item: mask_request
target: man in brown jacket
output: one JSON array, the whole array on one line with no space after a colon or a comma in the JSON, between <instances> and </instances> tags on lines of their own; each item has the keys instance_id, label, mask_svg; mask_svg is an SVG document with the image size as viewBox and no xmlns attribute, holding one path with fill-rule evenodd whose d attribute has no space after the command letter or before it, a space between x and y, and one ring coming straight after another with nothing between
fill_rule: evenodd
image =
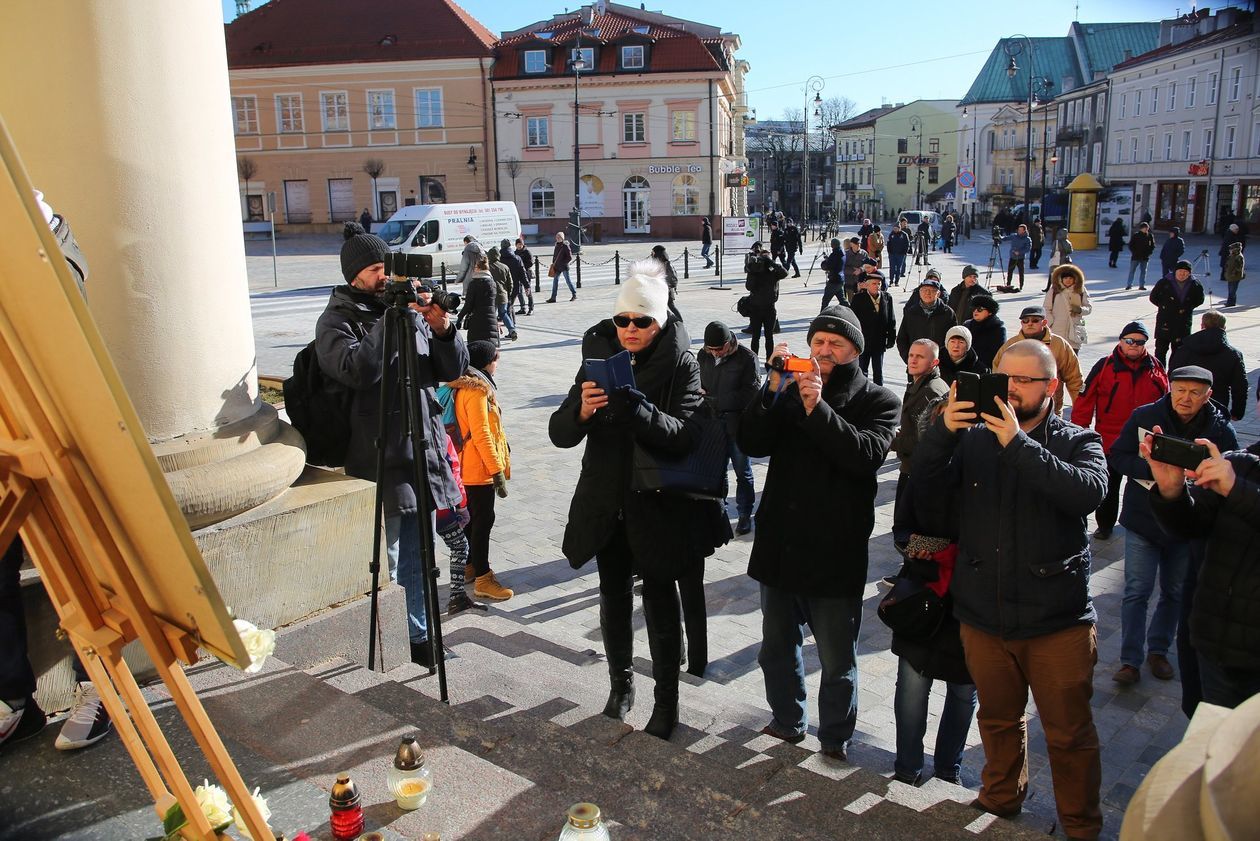
<instances>
[{"instance_id":1,"label":"man in brown jacket","mask_svg":"<svg viewBox=\"0 0 1260 841\"><path fill-rule=\"evenodd\" d=\"M1044 341L1054 358L1058 373L1059 385L1054 395L1054 411L1061 416L1065 389L1074 404L1082 388L1083 383L1078 359L1065 338L1051 332L1047 323L1044 306L1029 306L1022 310L1020 318L1020 331L1010 338L996 353L993 360L993 370L997 370L1003 354L1012 344L1028 339Z\"/></svg>"}]
</instances>

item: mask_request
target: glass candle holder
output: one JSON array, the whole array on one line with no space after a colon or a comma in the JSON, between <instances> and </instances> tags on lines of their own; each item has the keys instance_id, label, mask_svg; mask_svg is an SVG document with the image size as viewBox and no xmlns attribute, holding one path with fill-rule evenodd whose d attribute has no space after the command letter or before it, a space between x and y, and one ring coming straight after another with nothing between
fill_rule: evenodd
<instances>
[{"instance_id":1,"label":"glass candle holder","mask_svg":"<svg viewBox=\"0 0 1260 841\"><path fill-rule=\"evenodd\" d=\"M424 804L432 785L432 776L416 738L411 735L402 739L396 753L392 767L387 771L387 783L391 792L395 797L397 805L403 810L414 810Z\"/></svg>"},{"instance_id":2,"label":"glass candle holder","mask_svg":"<svg viewBox=\"0 0 1260 841\"><path fill-rule=\"evenodd\" d=\"M601 811L597 805L592 803L577 803L570 807L567 812L565 825L560 833L558 841L610 841L610 835L607 828L603 825Z\"/></svg>"},{"instance_id":3,"label":"glass candle holder","mask_svg":"<svg viewBox=\"0 0 1260 841\"><path fill-rule=\"evenodd\" d=\"M330 821L333 838L337 841L355 841L363 831L365 821L361 803L361 797L355 784L346 773L341 773L332 789L329 802L331 812Z\"/></svg>"}]
</instances>

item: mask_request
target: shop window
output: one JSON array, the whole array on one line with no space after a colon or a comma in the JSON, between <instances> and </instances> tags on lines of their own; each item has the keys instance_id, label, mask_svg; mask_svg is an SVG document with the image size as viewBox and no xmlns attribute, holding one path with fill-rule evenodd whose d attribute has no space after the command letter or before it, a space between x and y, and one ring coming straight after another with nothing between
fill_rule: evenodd
<instances>
[{"instance_id":1,"label":"shop window","mask_svg":"<svg viewBox=\"0 0 1260 841\"><path fill-rule=\"evenodd\" d=\"M531 184L530 191L530 218L555 217L555 192L552 183L545 179L538 179Z\"/></svg>"},{"instance_id":2,"label":"shop window","mask_svg":"<svg viewBox=\"0 0 1260 841\"><path fill-rule=\"evenodd\" d=\"M699 189L694 176L683 174L675 177L672 183L672 197L673 215L678 216L695 215L699 214Z\"/></svg>"}]
</instances>

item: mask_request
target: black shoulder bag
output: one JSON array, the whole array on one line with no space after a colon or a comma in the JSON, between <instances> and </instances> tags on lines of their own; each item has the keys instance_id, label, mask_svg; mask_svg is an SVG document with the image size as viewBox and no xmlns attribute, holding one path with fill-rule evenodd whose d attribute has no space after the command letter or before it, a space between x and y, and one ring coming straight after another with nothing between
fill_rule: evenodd
<instances>
[{"instance_id":1,"label":"black shoulder bag","mask_svg":"<svg viewBox=\"0 0 1260 841\"><path fill-rule=\"evenodd\" d=\"M723 500L727 494L727 433L724 424L703 403L693 416L697 423L698 436L689 452L681 456L665 455L652 451L636 440L633 446L631 485L632 491L668 493L691 498ZM665 403L660 409L668 413L679 367L676 362Z\"/></svg>"}]
</instances>

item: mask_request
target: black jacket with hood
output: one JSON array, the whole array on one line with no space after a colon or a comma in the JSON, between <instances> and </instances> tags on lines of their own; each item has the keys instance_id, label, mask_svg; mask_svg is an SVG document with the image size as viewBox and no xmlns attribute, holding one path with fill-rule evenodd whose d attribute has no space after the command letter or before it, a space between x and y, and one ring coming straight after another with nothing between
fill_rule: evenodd
<instances>
[{"instance_id":1,"label":"black jacket with hood","mask_svg":"<svg viewBox=\"0 0 1260 841\"><path fill-rule=\"evenodd\" d=\"M1234 420L1240 420L1245 415L1248 392L1247 372L1242 353L1227 342L1226 331L1220 328L1207 328L1187 336L1170 358L1169 371L1188 365L1196 365L1208 369L1214 376L1212 400Z\"/></svg>"},{"instance_id":2,"label":"black jacket with hood","mask_svg":"<svg viewBox=\"0 0 1260 841\"><path fill-rule=\"evenodd\" d=\"M635 444L668 455L684 455L699 439L697 411L702 407L699 364L688 349L690 341L683 324L671 316L653 344L634 355L635 390L643 400L630 395L611 395L609 407L599 410L586 424L579 420L582 382L587 378L580 368L568 395L549 420L549 437L555 446L569 449L585 442L578 482L570 506L561 549L573 568L579 568L604 549L622 521L638 575L679 579L697 571L705 558L732 536L730 525L718 501L692 499L672 494L631 490L631 469ZM612 319L603 320L585 332L582 343L583 359L605 359L622 351Z\"/></svg>"},{"instance_id":3,"label":"black jacket with hood","mask_svg":"<svg viewBox=\"0 0 1260 841\"><path fill-rule=\"evenodd\" d=\"M352 430L345 466L347 475L375 481L380 413L380 390L382 378L389 383L397 383L397 354L391 351L388 365L382 371L385 305L379 297L346 284L335 288L316 326L316 352L322 372L353 391L351 410ZM437 508L457 508L462 498L446 457L446 433L434 388L440 382L457 379L469 365L467 347L455 329L448 338L435 338L421 316L408 308L405 316L416 321L417 368L420 388L418 402L429 446L425 459L428 481ZM418 511L414 482L411 440L403 434L400 391L395 385L387 390L385 470L382 483L386 516Z\"/></svg>"}]
</instances>

